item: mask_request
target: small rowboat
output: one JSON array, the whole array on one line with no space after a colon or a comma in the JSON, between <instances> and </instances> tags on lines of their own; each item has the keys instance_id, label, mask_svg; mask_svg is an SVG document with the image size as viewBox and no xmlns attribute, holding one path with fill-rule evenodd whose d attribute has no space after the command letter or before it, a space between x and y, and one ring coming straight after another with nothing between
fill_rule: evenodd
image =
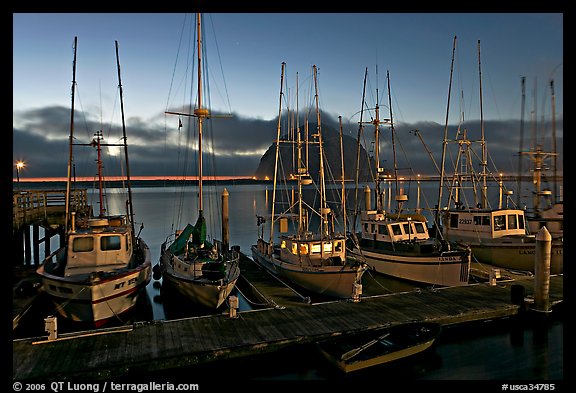
<instances>
[{"instance_id":1,"label":"small rowboat","mask_svg":"<svg viewBox=\"0 0 576 393\"><path fill-rule=\"evenodd\" d=\"M317 347L322 355L341 370L347 373L390 362L420 353L431 347L441 332L441 324L429 322L409 322L351 335L346 335L318 342Z\"/></svg>"}]
</instances>

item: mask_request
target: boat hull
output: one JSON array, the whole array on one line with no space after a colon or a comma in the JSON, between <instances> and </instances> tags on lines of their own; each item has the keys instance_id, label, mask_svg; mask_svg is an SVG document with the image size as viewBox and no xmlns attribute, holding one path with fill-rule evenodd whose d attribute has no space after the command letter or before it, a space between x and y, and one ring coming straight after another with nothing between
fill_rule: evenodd
<instances>
[{"instance_id":1,"label":"boat hull","mask_svg":"<svg viewBox=\"0 0 576 393\"><path fill-rule=\"evenodd\" d=\"M347 250L349 257L364 261L377 272L384 275L413 282L430 285L449 286L461 286L469 284L470 259L470 253L450 253L434 256L404 256L379 252L375 252L363 247L361 252L356 248Z\"/></svg>"},{"instance_id":2,"label":"boat hull","mask_svg":"<svg viewBox=\"0 0 576 393\"><path fill-rule=\"evenodd\" d=\"M316 266L304 267L290 263L285 262L275 257L271 258L258 250L259 247L252 245L252 255L255 262L264 267L276 275L286 278L301 287L309 291L323 295L339 298L350 298L354 296L355 290L355 284L360 282L362 275L367 267L358 267L350 265L338 266Z\"/></svg>"},{"instance_id":3,"label":"boat hull","mask_svg":"<svg viewBox=\"0 0 576 393\"><path fill-rule=\"evenodd\" d=\"M94 273L89 276L71 276L65 277L53 275L45 271L43 264L36 272L42 277L42 289L49 297L55 306L58 315L73 321L90 323L97 327L103 326L108 322L133 309L141 295L145 294L145 289L151 278L151 255L148 247L144 246L146 252L145 261L134 269L124 269L115 273Z\"/></svg>"},{"instance_id":4,"label":"boat hull","mask_svg":"<svg viewBox=\"0 0 576 393\"><path fill-rule=\"evenodd\" d=\"M175 256L166 250L161 257L161 265L163 285L168 285L177 292L194 303L200 306L212 309L217 309L221 307L235 287L238 278L240 274L239 263L238 259L227 262L227 273L224 279L218 280L210 280L200 278L196 279L181 274L173 268L171 260Z\"/></svg>"},{"instance_id":5,"label":"boat hull","mask_svg":"<svg viewBox=\"0 0 576 393\"><path fill-rule=\"evenodd\" d=\"M473 256L478 262L512 270L526 271L535 272L536 252L536 246L535 242L529 243L524 243L520 241L502 241L498 242L492 241L479 242L465 241L471 247ZM550 270L550 274L563 274L563 241L553 241L551 247Z\"/></svg>"},{"instance_id":6,"label":"boat hull","mask_svg":"<svg viewBox=\"0 0 576 393\"><path fill-rule=\"evenodd\" d=\"M339 337L316 343L318 350L326 359L345 373L353 372L391 362L421 353L431 347L441 332L441 326L435 323L423 322L412 322L396 325L383 329L360 333L356 335Z\"/></svg>"}]
</instances>

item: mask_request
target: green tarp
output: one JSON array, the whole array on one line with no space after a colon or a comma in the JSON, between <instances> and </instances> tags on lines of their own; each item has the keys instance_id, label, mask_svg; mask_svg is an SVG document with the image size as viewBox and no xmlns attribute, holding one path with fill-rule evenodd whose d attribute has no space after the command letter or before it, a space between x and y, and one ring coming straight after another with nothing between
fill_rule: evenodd
<instances>
[{"instance_id":1,"label":"green tarp","mask_svg":"<svg viewBox=\"0 0 576 393\"><path fill-rule=\"evenodd\" d=\"M174 254L178 255L184 252L188 240L192 235L192 241L195 246L199 246L205 243L206 239L206 222L203 216L202 212L200 212L198 219L195 225L188 224L182 232L178 236L170 246L170 251Z\"/></svg>"}]
</instances>

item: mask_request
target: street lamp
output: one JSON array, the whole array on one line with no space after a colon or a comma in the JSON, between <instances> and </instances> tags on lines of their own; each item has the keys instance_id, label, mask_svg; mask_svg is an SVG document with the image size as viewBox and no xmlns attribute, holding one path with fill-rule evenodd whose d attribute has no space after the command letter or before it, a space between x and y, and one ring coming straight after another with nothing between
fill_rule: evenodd
<instances>
[{"instance_id":1,"label":"street lamp","mask_svg":"<svg viewBox=\"0 0 576 393\"><path fill-rule=\"evenodd\" d=\"M15 165L16 166L17 180L17 185L18 189L20 188L19 184L20 180L20 178L19 174L21 170L25 167L25 163L22 161L17 161Z\"/></svg>"}]
</instances>

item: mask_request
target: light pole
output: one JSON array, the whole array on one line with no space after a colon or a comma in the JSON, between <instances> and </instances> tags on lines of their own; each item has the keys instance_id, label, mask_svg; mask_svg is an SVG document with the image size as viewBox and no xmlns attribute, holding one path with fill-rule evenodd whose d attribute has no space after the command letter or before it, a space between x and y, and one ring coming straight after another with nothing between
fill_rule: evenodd
<instances>
[{"instance_id":1,"label":"light pole","mask_svg":"<svg viewBox=\"0 0 576 393\"><path fill-rule=\"evenodd\" d=\"M20 179L19 172L25 167L25 163L22 161L17 161L15 165L16 166L17 180L17 185L18 191L20 188L20 184L19 186Z\"/></svg>"}]
</instances>

